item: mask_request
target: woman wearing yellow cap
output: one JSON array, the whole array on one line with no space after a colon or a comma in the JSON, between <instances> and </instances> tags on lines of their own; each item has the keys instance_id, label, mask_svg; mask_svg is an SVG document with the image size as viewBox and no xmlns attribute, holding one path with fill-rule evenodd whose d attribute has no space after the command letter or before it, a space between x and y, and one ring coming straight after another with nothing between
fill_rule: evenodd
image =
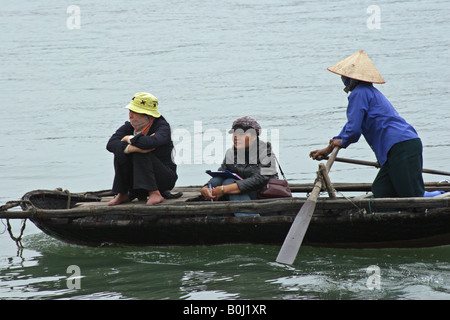
<instances>
[{"instance_id":1,"label":"woman wearing yellow cap","mask_svg":"<svg viewBox=\"0 0 450 320\"><path fill-rule=\"evenodd\" d=\"M351 92L348 97L347 122L338 136L332 138L327 148L311 151L310 156L315 159L329 154L335 146L346 148L351 144L357 142L362 134L374 152L381 167L379 172L372 185L372 191L375 197L420 197L424 195L424 184L422 176L422 143L415 129L401 117L384 95L374 87L373 83L386 83L365 52L361 50L332 66L328 70L341 76L345 86L344 92Z\"/></svg>"},{"instance_id":2,"label":"woman wearing yellow cap","mask_svg":"<svg viewBox=\"0 0 450 320\"><path fill-rule=\"evenodd\" d=\"M135 94L130 103L125 107L129 109L129 120L114 133L107 143L107 150L114 154L114 163L115 175L112 190L118 194L108 205L116 205L130 201L135 198L146 199L148 204L161 203L164 199L161 193L172 189L177 179L176 166L172 159L173 143L171 139L171 127L158 110L158 99L149 93L142 92Z\"/></svg>"}]
</instances>

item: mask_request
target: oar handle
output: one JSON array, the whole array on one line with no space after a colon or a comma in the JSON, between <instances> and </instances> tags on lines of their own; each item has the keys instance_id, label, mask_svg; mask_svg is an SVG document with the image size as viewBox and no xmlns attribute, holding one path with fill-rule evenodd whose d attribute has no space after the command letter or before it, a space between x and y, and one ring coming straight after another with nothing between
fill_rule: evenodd
<instances>
[{"instance_id":1,"label":"oar handle","mask_svg":"<svg viewBox=\"0 0 450 320\"><path fill-rule=\"evenodd\" d=\"M328 159L327 163L326 164L326 168L328 173L330 171L331 167L336 159L337 159L337 155L340 148L340 147L335 146L331 154L327 157Z\"/></svg>"},{"instance_id":2,"label":"oar handle","mask_svg":"<svg viewBox=\"0 0 450 320\"><path fill-rule=\"evenodd\" d=\"M422 172L425 173L441 175L450 176L450 172L440 171L436 170L428 169L423 168Z\"/></svg>"},{"instance_id":3,"label":"oar handle","mask_svg":"<svg viewBox=\"0 0 450 320\"><path fill-rule=\"evenodd\" d=\"M381 168L378 162L367 161L352 159L345 158L335 157L334 161L361 165L372 166L377 168ZM440 175L450 176L450 172L435 170L423 168L422 171L424 173ZM323 160L328 159L328 162L332 156L333 155L325 157L319 158L316 160Z\"/></svg>"}]
</instances>

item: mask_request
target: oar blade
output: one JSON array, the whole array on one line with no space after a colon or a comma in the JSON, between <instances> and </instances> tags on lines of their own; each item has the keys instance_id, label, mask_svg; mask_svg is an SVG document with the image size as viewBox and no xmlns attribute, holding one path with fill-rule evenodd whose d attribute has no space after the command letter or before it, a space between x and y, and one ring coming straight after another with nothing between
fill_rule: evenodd
<instances>
[{"instance_id":1,"label":"oar blade","mask_svg":"<svg viewBox=\"0 0 450 320\"><path fill-rule=\"evenodd\" d=\"M300 247L307 230L316 206L316 201L307 200L303 205L301 209L297 214L295 218L280 250L276 259L276 262L283 264L292 265L295 260Z\"/></svg>"},{"instance_id":2,"label":"oar blade","mask_svg":"<svg viewBox=\"0 0 450 320\"><path fill-rule=\"evenodd\" d=\"M298 213L288 233L276 259L276 262L289 265L292 265L296 258L297 254L307 230L316 206L317 199L322 186L322 180L320 166L317 174L317 178L315 184L311 193L307 200ZM327 172L329 171L336 157L340 147L334 147L333 151L330 156L325 167Z\"/></svg>"}]
</instances>

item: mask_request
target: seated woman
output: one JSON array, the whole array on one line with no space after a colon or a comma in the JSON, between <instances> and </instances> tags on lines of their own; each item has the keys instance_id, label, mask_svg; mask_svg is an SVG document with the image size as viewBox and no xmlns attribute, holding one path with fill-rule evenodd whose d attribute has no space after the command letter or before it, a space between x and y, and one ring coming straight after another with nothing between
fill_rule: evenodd
<instances>
[{"instance_id":1,"label":"seated woman","mask_svg":"<svg viewBox=\"0 0 450 320\"><path fill-rule=\"evenodd\" d=\"M235 120L229 133L233 133L233 146L227 150L223 163L218 170L221 171L228 170L240 176L242 180L238 179L218 177L213 177L201 190L201 194L207 199L220 200L252 200L257 199L257 191L261 188L268 182L270 178L278 177L274 157L272 156L270 144L264 142L259 139L261 128L257 121L250 117L246 116Z\"/></svg>"},{"instance_id":2,"label":"seated woman","mask_svg":"<svg viewBox=\"0 0 450 320\"><path fill-rule=\"evenodd\" d=\"M148 199L147 204L161 203L164 199L161 193L173 188L178 177L176 173L176 165L172 160L172 153L173 145L170 126L158 110L158 99L149 93L136 93L130 103L125 107L129 109L129 120L114 133L107 143L107 150L114 154L114 163L115 175L112 189L117 195L108 205L116 205L131 201L136 197L141 200Z\"/></svg>"}]
</instances>

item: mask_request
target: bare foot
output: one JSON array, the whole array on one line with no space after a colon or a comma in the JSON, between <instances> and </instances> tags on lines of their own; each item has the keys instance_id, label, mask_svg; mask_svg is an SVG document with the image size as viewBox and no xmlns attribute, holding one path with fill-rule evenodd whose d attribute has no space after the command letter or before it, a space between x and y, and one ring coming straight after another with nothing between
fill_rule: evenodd
<instances>
[{"instance_id":1,"label":"bare foot","mask_svg":"<svg viewBox=\"0 0 450 320\"><path fill-rule=\"evenodd\" d=\"M150 191L149 194L149 198L146 204L149 205L158 204L156 203L161 203L164 199L158 190L154 191Z\"/></svg>"},{"instance_id":2,"label":"bare foot","mask_svg":"<svg viewBox=\"0 0 450 320\"><path fill-rule=\"evenodd\" d=\"M114 199L109 202L108 201L108 206L113 206L118 205L122 203L130 202L128 194L124 193L119 193Z\"/></svg>"}]
</instances>

